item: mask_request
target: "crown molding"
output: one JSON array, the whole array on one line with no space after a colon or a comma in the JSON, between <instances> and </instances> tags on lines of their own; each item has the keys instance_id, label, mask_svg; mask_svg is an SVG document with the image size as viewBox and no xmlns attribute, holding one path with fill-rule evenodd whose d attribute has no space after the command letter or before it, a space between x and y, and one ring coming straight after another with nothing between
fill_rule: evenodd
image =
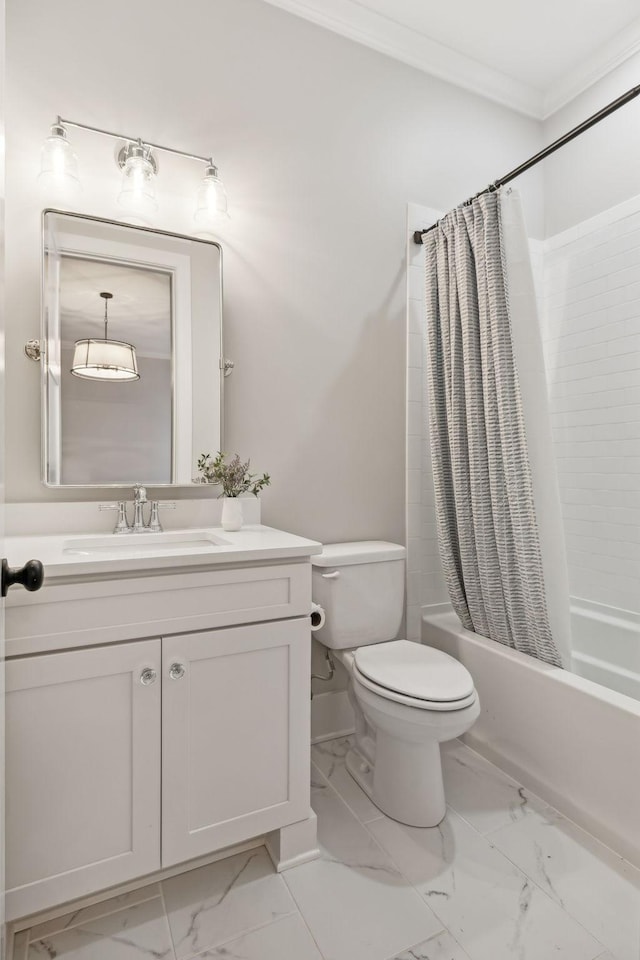
<instances>
[{"instance_id":1,"label":"crown molding","mask_svg":"<svg viewBox=\"0 0 640 960\"><path fill-rule=\"evenodd\" d=\"M388 56L537 120L545 120L621 64L640 51L640 18L608 41L600 45L594 53L544 91L518 80L462 54L390 18L368 9L355 0L264 0L270 4L364 45Z\"/></svg>"},{"instance_id":2,"label":"crown molding","mask_svg":"<svg viewBox=\"0 0 640 960\"><path fill-rule=\"evenodd\" d=\"M547 119L582 93L632 57L640 52L640 17L629 26L604 43L589 57L585 59L545 93L543 119Z\"/></svg>"},{"instance_id":3,"label":"crown molding","mask_svg":"<svg viewBox=\"0 0 640 960\"><path fill-rule=\"evenodd\" d=\"M371 48L388 56L538 120L543 118L543 96L540 91L460 53L402 24L368 9L354 0L265 0L270 4Z\"/></svg>"}]
</instances>

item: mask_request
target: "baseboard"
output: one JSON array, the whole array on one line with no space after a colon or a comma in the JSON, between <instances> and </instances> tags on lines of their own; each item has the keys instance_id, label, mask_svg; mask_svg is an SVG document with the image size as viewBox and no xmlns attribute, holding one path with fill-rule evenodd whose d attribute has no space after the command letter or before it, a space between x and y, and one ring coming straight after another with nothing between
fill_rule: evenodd
<instances>
[{"instance_id":1,"label":"baseboard","mask_svg":"<svg viewBox=\"0 0 640 960\"><path fill-rule=\"evenodd\" d=\"M347 691L345 690L314 695L311 704L311 742L316 743L352 734L354 730L355 723L353 710L349 701Z\"/></svg>"},{"instance_id":2,"label":"baseboard","mask_svg":"<svg viewBox=\"0 0 640 960\"><path fill-rule=\"evenodd\" d=\"M321 852L319 848L314 848L304 853L286 860L278 861L274 860L270 847L266 843L267 851L270 855L275 868L278 873L284 872L292 868L312 861L320 858Z\"/></svg>"},{"instance_id":3,"label":"baseboard","mask_svg":"<svg viewBox=\"0 0 640 960\"><path fill-rule=\"evenodd\" d=\"M527 769L495 749L484 740L476 736L470 731L461 738L464 743L553 807L566 817L609 848L616 854L630 862L634 867L640 867L640 851L637 846L619 833L607 827L584 810L571 799L558 791L551 785L540 778L530 773Z\"/></svg>"}]
</instances>

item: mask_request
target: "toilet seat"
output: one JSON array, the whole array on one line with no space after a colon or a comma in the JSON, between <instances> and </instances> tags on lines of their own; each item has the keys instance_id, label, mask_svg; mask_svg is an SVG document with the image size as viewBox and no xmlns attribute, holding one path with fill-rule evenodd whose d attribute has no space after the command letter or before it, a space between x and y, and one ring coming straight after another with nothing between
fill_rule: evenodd
<instances>
[{"instance_id":1,"label":"toilet seat","mask_svg":"<svg viewBox=\"0 0 640 960\"><path fill-rule=\"evenodd\" d=\"M368 689L386 699L424 710L453 711L462 709L474 703L476 695L471 675L461 663L439 650L406 640L397 640L359 648L354 652L353 671L354 679Z\"/></svg>"}]
</instances>

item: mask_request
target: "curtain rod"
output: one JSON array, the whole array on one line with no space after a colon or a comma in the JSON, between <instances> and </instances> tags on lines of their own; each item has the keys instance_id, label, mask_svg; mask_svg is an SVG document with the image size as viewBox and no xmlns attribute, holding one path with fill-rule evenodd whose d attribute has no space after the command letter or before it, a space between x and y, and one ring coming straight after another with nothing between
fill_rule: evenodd
<instances>
[{"instance_id":1,"label":"curtain rod","mask_svg":"<svg viewBox=\"0 0 640 960\"><path fill-rule=\"evenodd\" d=\"M640 94L640 85L637 85L588 118L529 159L502 177L498 179L466 201L463 205L468 205L479 196L495 191L526 171L617 110L632 100ZM422 244L424 235L437 227L437 223L423 230L415 231L413 237L415 243Z\"/></svg>"}]
</instances>

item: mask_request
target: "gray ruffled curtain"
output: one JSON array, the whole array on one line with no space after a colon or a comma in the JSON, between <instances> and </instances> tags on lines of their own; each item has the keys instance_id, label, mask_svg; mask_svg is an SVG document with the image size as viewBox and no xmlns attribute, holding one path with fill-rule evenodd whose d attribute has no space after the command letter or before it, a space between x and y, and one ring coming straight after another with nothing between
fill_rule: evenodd
<instances>
[{"instance_id":1,"label":"gray ruffled curtain","mask_svg":"<svg viewBox=\"0 0 640 960\"><path fill-rule=\"evenodd\" d=\"M498 194L491 192L451 212L425 236L427 284L427 322L430 435L434 478L439 549L451 602L464 627L556 666L563 664L550 627L525 428L512 340Z\"/></svg>"}]
</instances>

